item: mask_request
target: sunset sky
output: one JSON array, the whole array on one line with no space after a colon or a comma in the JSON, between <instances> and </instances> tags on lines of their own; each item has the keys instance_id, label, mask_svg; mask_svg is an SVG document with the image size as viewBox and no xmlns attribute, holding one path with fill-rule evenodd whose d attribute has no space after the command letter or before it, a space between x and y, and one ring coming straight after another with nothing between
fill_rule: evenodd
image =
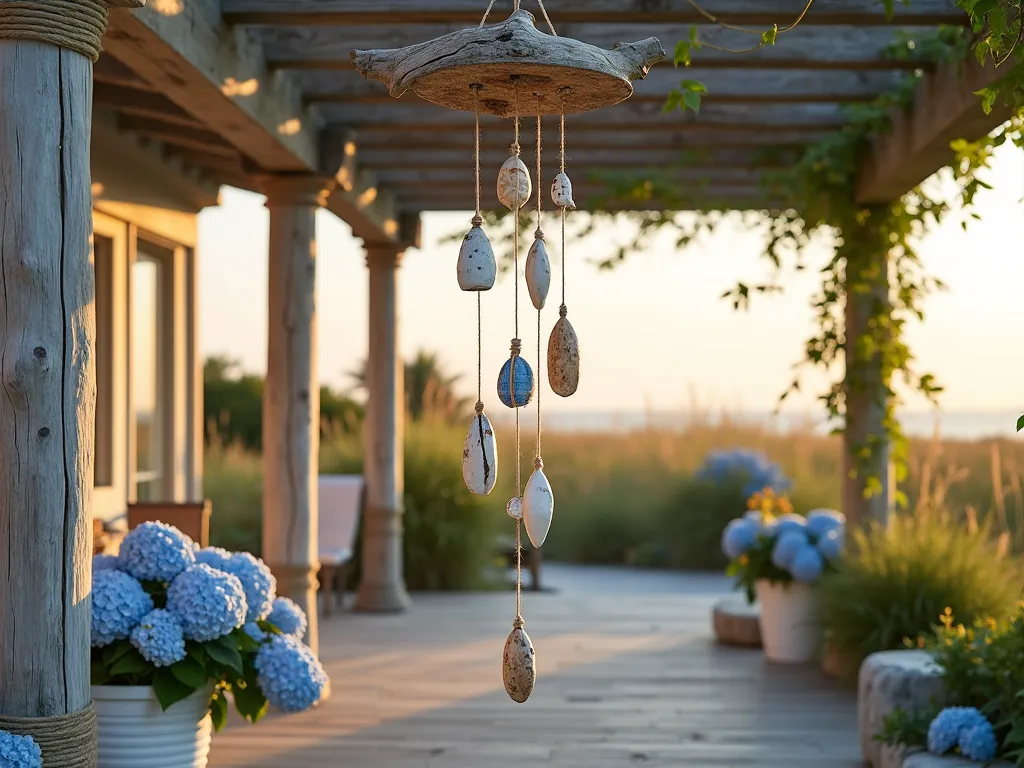
<instances>
[{"instance_id":1,"label":"sunset sky","mask_svg":"<svg viewBox=\"0 0 1024 768\"><path fill-rule=\"evenodd\" d=\"M623 411L684 409L694 403L715 409L762 410L771 408L789 380L813 324L809 300L819 278L814 270L787 277L785 295L757 300L749 312L737 312L718 296L739 279L754 280L767 274L757 235L732 225L681 252L668 236L612 272L599 272L591 262L606 253L608 240L629 234L610 225L585 242L569 243L567 305L582 346L583 365L580 389L570 401L548 396L551 411ZM964 233L955 219L926 236L919 249L931 271L951 287L926 301L927 322L909 331L920 369L935 372L947 389L941 404L950 411L1016 411L1024 408L1024 229L1024 156L1014 147L999 151L990 180L996 190L978 197L982 220ZM221 206L200 214L201 343L204 354L224 354L240 359L247 369L259 372L265 369L268 217L260 195L224 188ZM459 291L454 274L458 243L438 244L444 236L467 228L470 214L429 214L424 217L423 249L408 252L400 272L401 345L406 357L421 349L438 352L452 372L464 374L467 395L474 387L476 349L475 296ZM323 382L346 388L367 347L367 273L362 249L341 221L322 211L318 217L318 294L320 371ZM493 385L513 335L513 284L508 274L484 298L484 393L494 401ZM528 362L536 363L536 315L523 288L521 295L522 338ZM806 389L788 408L811 412L822 377L809 375ZM559 281L556 275L542 323L543 344L557 316ZM910 407L923 408L926 403L911 399ZM822 248L815 263L825 263Z\"/></svg>"}]
</instances>

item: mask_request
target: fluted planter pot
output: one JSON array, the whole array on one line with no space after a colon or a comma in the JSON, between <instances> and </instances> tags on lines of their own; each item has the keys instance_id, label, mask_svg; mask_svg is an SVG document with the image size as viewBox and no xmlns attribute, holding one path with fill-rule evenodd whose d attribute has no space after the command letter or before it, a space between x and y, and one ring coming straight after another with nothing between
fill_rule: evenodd
<instances>
[{"instance_id":1,"label":"fluted planter pot","mask_svg":"<svg viewBox=\"0 0 1024 768\"><path fill-rule=\"evenodd\" d=\"M150 686L92 686L92 695L98 714L98 768L206 768L211 745L212 723L208 710L211 691L201 690L163 711Z\"/></svg>"},{"instance_id":2,"label":"fluted planter pot","mask_svg":"<svg viewBox=\"0 0 1024 768\"><path fill-rule=\"evenodd\" d=\"M782 663L807 663L814 659L820 650L822 639L817 590L813 587L795 582L784 584L761 580L756 583L757 598L761 606L760 620L763 647L767 661Z\"/></svg>"}]
</instances>

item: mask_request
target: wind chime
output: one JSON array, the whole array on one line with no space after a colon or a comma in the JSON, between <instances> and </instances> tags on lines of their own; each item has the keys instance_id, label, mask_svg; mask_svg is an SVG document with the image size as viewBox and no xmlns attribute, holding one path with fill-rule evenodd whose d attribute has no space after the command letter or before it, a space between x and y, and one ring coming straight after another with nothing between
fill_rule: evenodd
<instances>
[{"instance_id":1,"label":"wind chime","mask_svg":"<svg viewBox=\"0 0 1024 768\"><path fill-rule=\"evenodd\" d=\"M555 496L543 471L541 393L533 370L524 357L519 325L520 237L523 212L533 199L534 182L521 155L520 134L522 118L536 117L536 231L522 271L532 304L537 312L537 366L541 362L542 317L551 284L551 265L542 224L543 116L557 116L560 121L559 171L550 186L551 200L559 213L561 230L562 298L558 319L549 335L547 351L547 379L553 393L566 398L576 393L580 372L579 344L566 308L566 214L576 209L572 185L566 170L566 117L623 102L633 93L632 81L645 77L650 68L665 57L657 38L617 45L610 51L557 35L541 0L539 4L550 34L537 30L535 18L515 1L512 15L502 23L485 26L495 0L491 1L478 28L454 32L434 40L404 48L352 52L354 66L365 77L382 81L396 99L410 90L424 100L452 109L475 114L475 213L458 255L457 276L461 290L477 293L478 400L463 454L463 475L471 493L490 495L497 481L497 447L492 424L484 412L482 358L482 293L494 287L497 271L492 245L482 227L480 114L489 114L514 121L510 154L497 175L497 200L513 213L514 331L509 357L497 376L497 398L515 413L516 495L507 503L507 512L516 522L517 564L515 619L503 653L503 680L509 696L519 704L528 700L536 683L535 653L522 616L521 532L524 526L534 548L542 546L550 528ZM520 410L536 397L535 468L523 489L520 449Z\"/></svg>"}]
</instances>

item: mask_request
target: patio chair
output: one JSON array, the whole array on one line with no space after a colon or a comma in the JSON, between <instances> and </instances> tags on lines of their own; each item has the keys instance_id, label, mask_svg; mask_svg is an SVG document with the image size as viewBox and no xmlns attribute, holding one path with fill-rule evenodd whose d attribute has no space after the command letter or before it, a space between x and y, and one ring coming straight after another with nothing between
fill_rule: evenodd
<instances>
[{"instance_id":1,"label":"patio chair","mask_svg":"<svg viewBox=\"0 0 1024 768\"><path fill-rule=\"evenodd\" d=\"M209 522L212 510L212 505L210 499L197 502L137 502L128 504L127 514L129 531L146 522L161 522L174 526L190 537L203 548L209 546Z\"/></svg>"},{"instance_id":2,"label":"patio chair","mask_svg":"<svg viewBox=\"0 0 1024 768\"><path fill-rule=\"evenodd\" d=\"M530 573L530 591L541 591L541 571L542 559L541 550L527 546L527 541L521 549L522 568ZM515 568L517 558L515 540L513 536L505 534L498 537L496 544L498 554L506 561L508 568Z\"/></svg>"},{"instance_id":3,"label":"patio chair","mask_svg":"<svg viewBox=\"0 0 1024 768\"><path fill-rule=\"evenodd\" d=\"M318 484L319 502L318 506L320 581L324 604L323 614L330 615L339 596L343 605L347 567L352 558L358 524L363 511L365 496L365 482L361 476L347 475L320 475Z\"/></svg>"}]
</instances>

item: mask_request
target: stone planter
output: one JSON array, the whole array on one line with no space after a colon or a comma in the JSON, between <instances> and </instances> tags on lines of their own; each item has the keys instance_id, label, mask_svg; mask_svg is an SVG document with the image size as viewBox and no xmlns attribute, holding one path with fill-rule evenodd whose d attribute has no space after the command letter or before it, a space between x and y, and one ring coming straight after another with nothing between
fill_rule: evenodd
<instances>
[{"instance_id":1,"label":"stone planter","mask_svg":"<svg viewBox=\"0 0 1024 768\"><path fill-rule=\"evenodd\" d=\"M201 690L163 712L150 686L92 686L92 697L96 705L98 720L98 768L206 768L211 745L212 721L208 711L210 691Z\"/></svg>"},{"instance_id":2,"label":"stone planter","mask_svg":"<svg viewBox=\"0 0 1024 768\"><path fill-rule=\"evenodd\" d=\"M760 620L762 642L767 660L779 663L808 663L820 652L822 635L816 589L808 585L796 583L782 584L773 584L766 579L756 583L758 601L761 607Z\"/></svg>"}]
</instances>

